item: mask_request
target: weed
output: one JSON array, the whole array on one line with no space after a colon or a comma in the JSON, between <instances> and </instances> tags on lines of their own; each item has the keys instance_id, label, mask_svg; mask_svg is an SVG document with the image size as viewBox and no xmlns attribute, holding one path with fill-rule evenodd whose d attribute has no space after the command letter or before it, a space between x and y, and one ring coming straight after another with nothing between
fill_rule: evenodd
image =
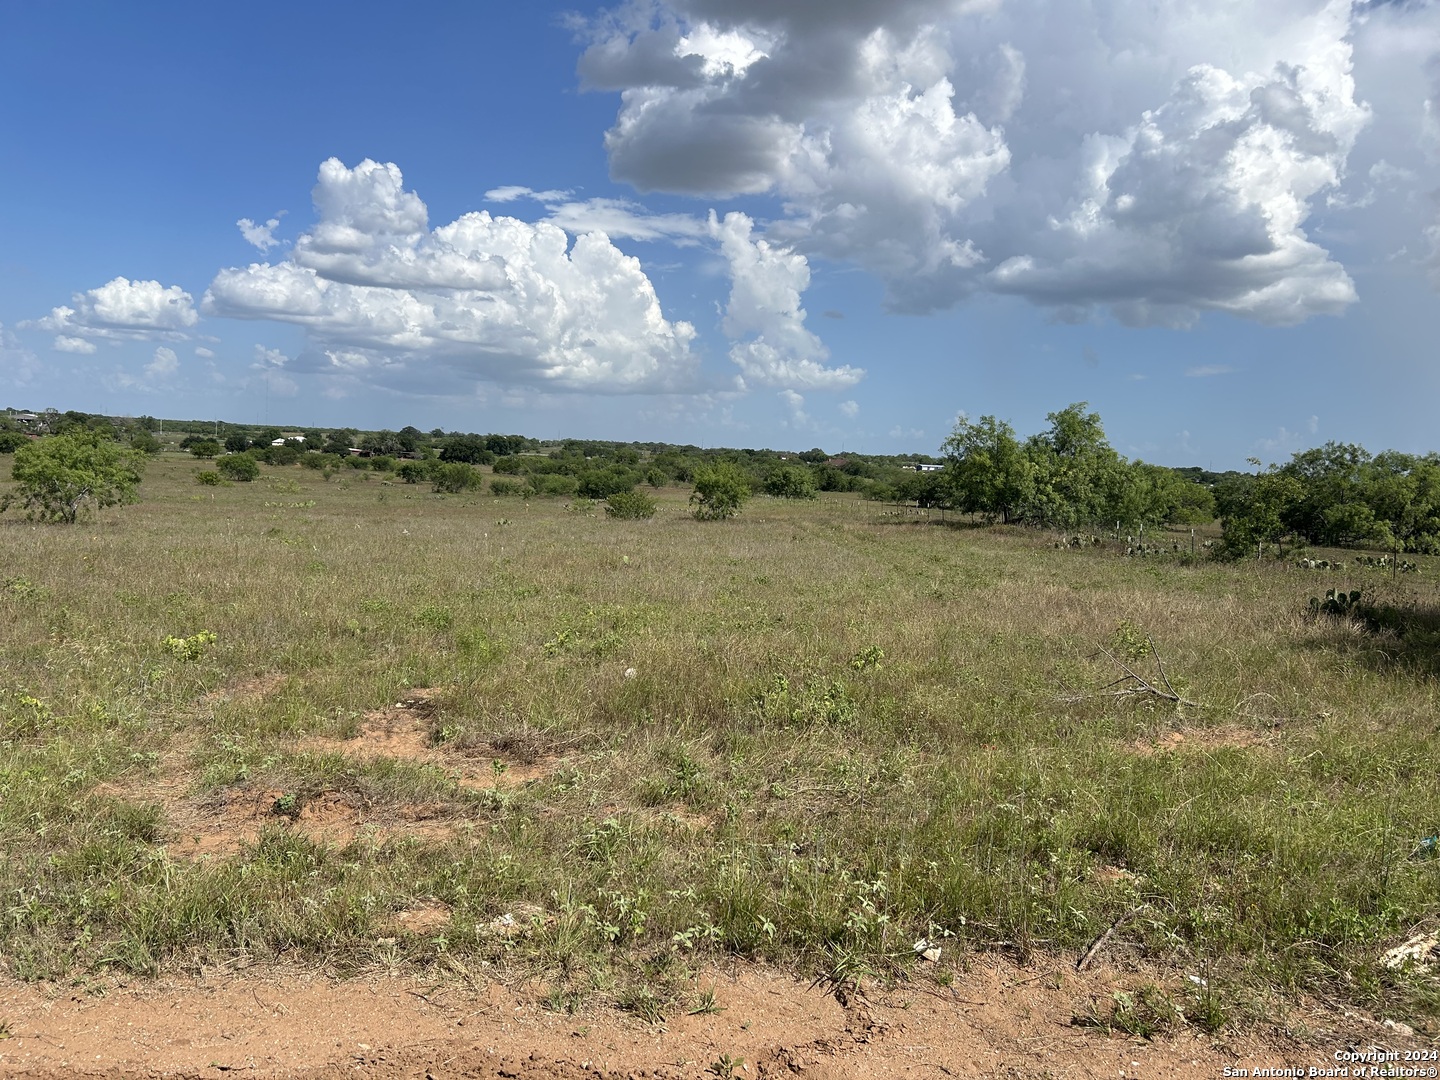
<instances>
[{"instance_id":1,"label":"weed","mask_svg":"<svg viewBox=\"0 0 1440 1080\"><path fill-rule=\"evenodd\" d=\"M203 630L189 637L182 637L167 635L161 642L162 647L174 657L185 662L195 662L202 658L208 646L215 643L218 639L216 634L207 630Z\"/></svg>"},{"instance_id":2,"label":"weed","mask_svg":"<svg viewBox=\"0 0 1440 1080\"><path fill-rule=\"evenodd\" d=\"M713 984L699 992L694 1006L688 1011L687 1015L714 1015L724 1011L723 1007L718 1004L715 987Z\"/></svg>"},{"instance_id":3,"label":"weed","mask_svg":"<svg viewBox=\"0 0 1440 1080\"><path fill-rule=\"evenodd\" d=\"M744 1066L744 1059L732 1056L727 1053L722 1053L717 1060L708 1066L707 1071L724 1080L732 1080Z\"/></svg>"}]
</instances>

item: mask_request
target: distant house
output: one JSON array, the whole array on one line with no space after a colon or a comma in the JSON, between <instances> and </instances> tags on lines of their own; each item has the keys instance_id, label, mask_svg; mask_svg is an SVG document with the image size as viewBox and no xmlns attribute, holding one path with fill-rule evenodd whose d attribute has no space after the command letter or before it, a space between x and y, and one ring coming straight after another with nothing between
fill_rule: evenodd
<instances>
[{"instance_id":1,"label":"distant house","mask_svg":"<svg viewBox=\"0 0 1440 1080\"><path fill-rule=\"evenodd\" d=\"M13 415L14 420L21 424L32 424L39 420L39 416L31 412L20 412Z\"/></svg>"},{"instance_id":2,"label":"distant house","mask_svg":"<svg viewBox=\"0 0 1440 1080\"><path fill-rule=\"evenodd\" d=\"M844 457L834 457L826 460L826 465L833 468L842 469L849 464L848 459Z\"/></svg>"}]
</instances>

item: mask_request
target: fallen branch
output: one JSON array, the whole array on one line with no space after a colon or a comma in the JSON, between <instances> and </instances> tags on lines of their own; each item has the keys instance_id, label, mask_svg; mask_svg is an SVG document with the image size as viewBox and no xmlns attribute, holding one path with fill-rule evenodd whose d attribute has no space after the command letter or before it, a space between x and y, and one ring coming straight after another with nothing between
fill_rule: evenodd
<instances>
[{"instance_id":1,"label":"fallen branch","mask_svg":"<svg viewBox=\"0 0 1440 1080\"><path fill-rule=\"evenodd\" d=\"M1089 948L1076 964L1076 972L1083 972L1093 961L1108 943L1119 928L1140 912L1144 905L1133 909L1117 918L1097 939Z\"/></svg>"},{"instance_id":2,"label":"fallen branch","mask_svg":"<svg viewBox=\"0 0 1440 1080\"><path fill-rule=\"evenodd\" d=\"M1128 664L1103 646L1098 646L1099 653L1107 658L1125 673L1121 677L1089 693L1065 696L1061 699L1073 703L1092 696L1107 694L1118 697L1127 697L1137 695L1150 696L1184 706L1198 708L1203 706L1180 695L1170 681L1153 640L1147 635L1147 640L1158 674L1158 679L1147 678L1139 674Z\"/></svg>"}]
</instances>

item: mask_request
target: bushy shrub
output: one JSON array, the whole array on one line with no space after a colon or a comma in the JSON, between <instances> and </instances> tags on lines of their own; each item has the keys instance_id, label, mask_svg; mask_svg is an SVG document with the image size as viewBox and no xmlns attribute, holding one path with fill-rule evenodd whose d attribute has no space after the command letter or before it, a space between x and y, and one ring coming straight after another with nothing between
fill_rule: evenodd
<instances>
[{"instance_id":1,"label":"bushy shrub","mask_svg":"<svg viewBox=\"0 0 1440 1080\"><path fill-rule=\"evenodd\" d=\"M568 497L576 493L578 486L577 480L572 476L550 473L552 474L532 474L529 478L528 483L534 494L541 496Z\"/></svg>"},{"instance_id":2,"label":"bushy shrub","mask_svg":"<svg viewBox=\"0 0 1440 1080\"><path fill-rule=\"evenodd\" d=\"M782 467L771 473L764 481L764 492L773 497L806 500L817 499L816 487L813 474L808 468Z\"/></svg>"},{"instance_id":3,"label":"bushy shrub","mask_svg":"<svg viewBox=\"0 0 1440 1080\"><path fill-rule=\"evenodd\" d=\"M657 508L656 501L651 497L640 492L620 492L609 497L606 503L606 515L612 518L623 519L649 519L655 515Z\"/></svg>"},{"instance_id":4,"label":"bushy shrub","mask_svg":"<svg viewBox=\"0 0 1440 1080\"><path fill-rule=\"evenodd\" d=\"M482 475L469 465L461 462L440 463L432 472L431 479L434 491L438 493L458 493L476 489L482 486L483 480Z\"/></svg>"},{"instance_id":5,"label":"bushy shrub","mask_svg":"<svg viewBox=\"0 0 1440 1080\"><path fill-rule=\"evenodd\" d=\"M396 476L407 484L416 484L429 479L436 462L432 458L423 460L407 460L400 463L396 469Z\"/></svg>"},{"instance_id":6,"label":"bushy shrub","mask_svg":"<svg viewBox=\"0 0 1440 1080\"><path fill-rule=\"evenodd\" d=\"M394 458L386 455L380 455L369 459L371 469L378 472L393 472L396 468L396 462Z\"/></svg>"},{"instance_id":7,"label":"bushy shrub","mask_svg":"<svg viewBox=\"0 0 1440 1080\"><path fill-rule=\"evenodd\" d=\"M522 496L528 493L529 489L526 483L518 480L502 478L496 478L490 482L490 491L492 495L507 497Z\"/></svg>"},{"instance_id":8,"label":"bushy shrub","mask_svg":"<svg viewBox=\"0 0 1440 1080\"><path fill-rule=\"evenodd\" d=\"M694 473L694 489L689 500L695 505L694 516L699 520L722 520L738 513L743 503L750 495L749 478L733 463L722 461L714 464L698 467Z\"/></svg>"},{"instance_id":9,"label":"bushy shrub","mask_svg":"<svg viewBox=\"0 0 1440 1080\"><path fill-rule=\"evenodd\" d=\"M213 458L220 454L222 448L220 443L214 439L199 439L190 443L188 447L191 454L198 458Z\"/></svg>"},{"instance_id":10,"label":"bushy shrub","mask_svg":"<svg viewBox=\"0 0 1440 1080\"><path fill-rule=\"evenodd\" d=\"M217 462L217 469L222 476L233 481L242 482L252 482L259 478L260 472L258 464L249 454L230 454L220 458Z\"/></svg>"},{"instance_id":11,"label":"bushy shrub","mask_svg":"<svg viewBox=\"0 0 1440 1080\"><path fill-rule=\"evenodd\" d=\"M212 470L204 470L195 475L196 482L204 486L220 486L223 481L219 472Z\"/></svg>"},{"instance_id":12,"label":"bushy shrub","mask_svg":"<svg viewBox=\"0 0 1440 1080\"><path fill-rule=\"evenodd\" d=\"M22 432L16 431L0 431L0 453L13 453L30 441L29 437Z\"/></svg>"},{"instance_id":13,"label":"bushy shrub","mask_svg":"<svg viewBox=\"0 0 1440 1080\"><path fill-rule=\"evenodd\" d=\"M134 432L129 439L131 448L147 455L156 455L162 450L162 443L150 432L142 428ZM3 452L5 433L0 432L0 452Z\"/></svg>"},{"instance_id":14,"label":"bushy shrub","mask_svg":"<svg viewBox=\"0 0 1440 1080\"><path fill-rule=\"evenodd\" d=\"M614 466L609 468L588 470L579 477L578 493L586 497L598 500L607 499L611 495L632 490L640 478L640 473L619 466Z\"/></svg>"}]
</instances>

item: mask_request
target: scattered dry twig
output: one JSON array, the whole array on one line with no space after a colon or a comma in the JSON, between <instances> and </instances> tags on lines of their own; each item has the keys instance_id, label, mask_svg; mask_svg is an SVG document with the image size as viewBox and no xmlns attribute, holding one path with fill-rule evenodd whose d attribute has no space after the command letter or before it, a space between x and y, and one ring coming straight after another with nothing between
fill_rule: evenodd
<instances>
[{"instance_id":1,"label":"scattered dry twig","mask_svg":"<svg viewBox=\"0 0 1440 1080\"><path fill-rule=\"evenodd\" d=\"M1118 929L1137 915L1146 905L1142 905L1123 914L1112 923L1094 942L1076 964L1076 972L1083 972L1094 960L1109 942Z\"/></svg>"},{"instance_id":2,"label":"scattered dry twig","mask_svg":"<svg viewBox=\"0 0 1440 1080\"><path fill-rule=\"evenodd\" d=\"M1103 646L1098 646L1099 653L1110 660L1124 672L1123 676L1089 693L1067 696L1062 699L1073 703L1088 697L1107 693L1119 697L1138 695L1148 695L1183 706L1198 708L1203 706L1180 695L1172 685L1152 638L1146 636L1158 673L1158 679L1147 678L1139 674L1128 664Z\"/></svg>"}]
</instances>

